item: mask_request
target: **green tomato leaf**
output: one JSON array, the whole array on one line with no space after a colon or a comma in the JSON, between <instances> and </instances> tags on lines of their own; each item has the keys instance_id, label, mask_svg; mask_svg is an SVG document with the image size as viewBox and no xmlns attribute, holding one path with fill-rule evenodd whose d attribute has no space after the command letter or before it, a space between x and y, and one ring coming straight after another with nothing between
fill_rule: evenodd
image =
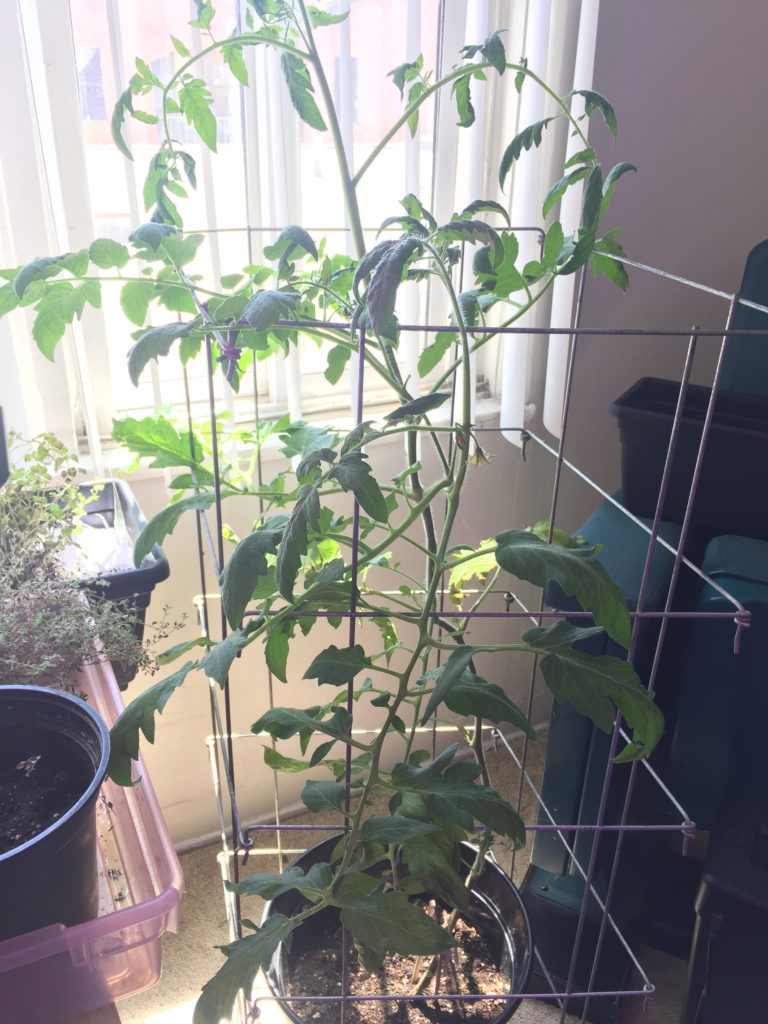
<instances>
[{"instance_id":1,"label":"green tomato leaf","mask_svg":"<svg viewBox=\"0 0 768 1024\"><path fill-rule=\"evenodd\" d=\"M443 392L432 392L402 405L385 416L386 420L391 424L407 418L421 416L437 408L450 398L450 394Z\"/></svg>"},{"instance_id":2,"label":"green tomato leaf","mask_svg":"<svg viewBox=\"0 0 768 1024\"><path fill-rule=\"evenodd\" d=\"M176 322L158 327L151 328L140 337L129 351L128 360L129 374L134 385L138 386L140 376L149 361L168 354L173 343L177 339L186 337L200 324L197 320L185 323Z\"/></svg>"},{"instance_id":3,"label":"green tomato leaf","mask_svg":"<svg viewBox=\"0 0 768 1024\"><path fill-rule=\"evenodd\" d=\"M239 651L248 644L248 637L246 633L240 630L234 630L221 641L212 646L206 653L200 663L199 667L207 676L215 681L221 686L225 685L230 668Z\"/></svg>"},{"instance_id":4,"label":"green tomato leaf","mask_svg":"<svg viewBox=\"0 0 768 1024\"><path fill-rule=\"evenodd\" d=\"M335 479L345 491L352 491L363 510L373 519L379 522L386 522L389 514L387 502L378 484L372 475L370 465L365 461L367 457L362 451L353 451L342 455L337 463L328 475L329 479Z\"/></svg>"},{"instance_id":5,"label":"green tomato leaf","mask_svg":"<svg viewBox=\"0 0 768 1024\"><path fill-rule=\"evenodd\" d=\"M150 222L137 227L129 236L129 240L138 247L150 249L155 254L167 237L178 232L178 228L170 224L155 222Z\"/></svg>"},{"instance_id":6,"label":"green tomato leaf","mask_svg":"<svg viewBox=\"0 0 768 1024\"><path fill-rule=\"evenodd\" d=\"M184 83L178 91L178 100L180 108L188 123L193 126L203 142L210 150L216 151L217 139L217 120L212 111L213 97L203 80L197 78L185 79Z\"/></svg>"},{"instance_id":7,"label":"green tomato leaf","mask_svg":"<svg viewBox=\"0 0 768 1024\"><path fill-rule=\"evenodd\" d=\"M292 319L298 299L298 295L274 290L265 290L257 293L248 301L243 310L242 316L255 331L266 331L278 321Z\"/></svg>"},{"instance_id":8,"label":"green tomato leaf","mask_svg":"<svg viewBox=\"0 0 768 1024\"><path fill-rule=\"evenodd\" d=\"M260 577L266 576L270 570L266 555L276 555L280 532L269 528L261 528L242 539L235 548L225 566L220 580L222 605L229 625L233 629L238 627ZM285 682L284 675L275 672L281 680Z\"/></svg>"},{"instance_id":9,"label":"green tomato leaf","mask_svg":"<svg viewBox=\"0 0 768 1024\"><path fill-rule=\"evenodd\" d=\"M214 503L216 496L214 491L206 491L183 497L152 517L137 537L134 548L134 563L140 567L142 561L152 550L155 544L161 544L165 537L172 532L182 515L188 510L201 511L209 507Z\"/></svg>"},{"instance_id":10,"label":"green tomato leaf","mask_svg":"<svg viewBox=\"0 0 768 1024\"><path fill-rule=\"evenodd\" d=\"M505 150L500 164L499 177L500 188L504 188L505 180L514 163L521 155L524 150L530 150L533 146L538 147L541 143L543 130L554 118L548 117L529 126L521 131L512 141Z\"/></svg>"},{"instance_id":11,"label":"green tomato leaf","mask_svg":"<svg viewBox=\"0 0 768 1024\"><path fill-rule=\"evenodd\" d=\"M291 102L302 120L306 122L309 126L319 131L326 131L326 126L312 94L313 88L310 77L305 64L296 54L283 53L281 57L281 66L289 91Z\"/></svg>"},{"instance_id":12,"label":"green tomato leaf","mask_svg":"<svg viewBox=\"0 0 768 1024\"><path fill-rule=\"evenodd\" d=\"M422 726L429 720L452 687L457 683L475 654L475 648L465 645L460 645L451 654L445 664L422 677L422 680L431 679L437 680L433 693L432 693L422 716L421 722Z\"/></svg>"},{"instance_id":13,"label":"green tomato leaf","mask_svg":"<svg viewBox=\"0 0 768 1024\"><path fill-rule=\"evenodd\" d=\"M631 759L648 756L664 732L664 717L653 701L654 695L644 687L628 662L606 655L595 657L571 648L573 627L564 622L556 622L553 626L530 628L521 637L532 649L542 654L539 664L548 686L556 700L570 703L576 710L590 718L598 727L608 733L612 730L618 708L633 731L634 742Z\"/></svg>"},{"instance_id":14,"label":"green tomato leaf","mask_svg":"<svg viewBox=\"0 0 768 1024\"><path fill-rule=\"evenodd\" d=\"M476 242L482 244L490 244L493 252L493 263L498 264L504 256L504 248L500 236L493 228L481 221L473 220L454 220L437 228L435 235L437 240L444 241Z\"/></svg>"},{"instance_id":15,"label":"green tomato leaf","mask_svg":"<svg viewBox=\"0 0 768 1024\"><path fill-rule=\"evenodd\" d=\"M506 69L506 56L504 46L499 36L501 30L497 30L487 36L481 47L481 52L485 59L502 75Z\"/></svg>"},{"instance_id":16,"label":"green tomato leaf","mask_svg":"<svg viewBox=\"0 0 768 1024\"><path fill-rule=\"evenodd\" d=\"M349 360L351 353L348 347L340 345L336 345L329 350L327 356L327 368L324 373L326 380L332 385L336 385L340 379Z\"/></svg>"},{"instance_id":17,"label":"green tomato leaf","mask_svg":"<svg viewBox=\"0 0 768 1024\"><path fill-rule=\"evenodd\" d=\"M358 645L348 648L339 649L335 645L331 645L315 657L302 678L316 678L319 684L344 685L359 672L372 667L371 659L366 656L362 646Z\"/></svg>"},{"instance_id":18,"label":"green tomato leaf","mask_svg":"<svg viewBox=\"0 0 768 1024\"><path fill-rule=\"evenodd\" d=\"M305 734L309 737L314 733L319 732L339 740L347 740L352 722L352 717L344 707L335 707L329 717L324 720L320 715L321 709L316 707L306 710L287 708L274 708L269 710L250 727L254 734L267 733L275 739L288 739L298 734Z\"/></svg>"},{"instance_id":19,"label":"green tomato leaf","mask_svg":"<svg viewBox=\"0 0 768 1024\"><path fill-rule=\"evenodd\" d=\"M272 627L269 631L265 645L265 658L269 669L280 681L287 682L287 660L289 652L289 641L292 631L290 624L281 623Z\"/></svg>"},{"instance_id":20,"label":"green tomato leaf","mask_svg":"<svg viewBox=\"0 0 768 1024\"><path fill-rule=\"evenodd\" d=\"M123 313L131 322L140 327L144 325L149 307L150 302L155 298L157 291L155 282L150 280L126 282L121 289L120 302Z\"/></svg>"},{"instance_id":21,"label":"green tomato leaf","mask_svg":"<svg viewBox=\"0 0 768 1024\"><path fill-rule=\"evenodd\" d=\"M384 243L389 247L377 261L373 278L365 294L365 303L373 331L378 336L383 334L394 312L396 295L403 277L404 270L411 257L421 248L417 239L411 237L392 243ZM365 261L365 258L358 267L356 278Z\"/></svg>"},{"instance_id":22,"label":"green tomato leaf","mask_svg":"<svg viewBox=\"0 0 768 1024\"><path fill-rule=\"evenodd\" d=\"M577 168L564 176L550 188L544 201L542 209L542 214L545 218L554 205L561 197L566 192L568 188L582 179L590 172L590 168L582 166Z\"/></svg>"},{"instance_id":23,"label":"green tomato leaf","mask_svg":"<svg viewBox=\"0 0 768 1024\"><path fill-rule=\"evenodd\" d=\"M202 448L197 438L187 432L179 432L162 414L154 417L146 417L140 420L129 417L122 420L113 420L112 437L138 456L151 458L150 468L161 468L185 466L194 469L198 468L203 456Z\"/></svg>"},{"instance_id":24,"label":"green tomato leaf","mask_svg":"<svg viewBox=\"0 0 768 1024\"><path fill-rule=\"evenodd\" d=\"M142 733L148 742L154 743L155 727L155 714L161 714L173 692L183 684L189 672L197 665L191 660L166 679L154 684L138 696L123 710L110 730L110 740L111 744L108 774L118 785L129 786L133 784L131 779L132 761L139 757L139 733Z\"/></svg>"},{"instance_id":25,"label":"green tomato leaf","mask_svg":"<svg viewBox=\"0 0 768 1024\"><path fill-rule=\"evenodd\" d=\"M227 957L226 962L204 986L193 1013L193 1024L218 1024L222 1019L230 1019L236 998L241 991L249 996L257 973L268 968L280 943L287 941L297 924L296 920L287 918L280 914L273 914L256 932L221 948Z\"/></svg>"},{"instance_id":26,"label":"green tomato leaf","mask_svg":"<svg viewBox=\"0 0 768 1024\"><path fill-rule=\"evenodd\" d=\"M130 253L126 246L107 238L98 238L89 246L89 258L94 264L102 269L121 268L129 261Z\"/></svg>"},{"instance_id":27,"label":"green tomato leaf","mask_svg":"<svg viewBox=\"0 0 768 1024\"><path fill-rule=\"evenodd\" d=\"M475 122L475 112L471 100L471 94L470 87L472 74L467 74L453 81L452 87L452 91L455 97L459 119L457 125L461 127L469 127Z\"/></svg>"},{"instance_id":28,"label":"green tomato leaf","mask_svg":"<svg viewBox=\"0 0 768 1024\"><path fill-rule=\"evenodd\" d=\"M566 548L548 544L530 532L513 530L501 533L495 539L497 544L496 559L501 568L537 586L545 588L550 581L556 581L567 595L575 597L584 610L592 612L597 623L618 643L628 649L631 641L631 632L629 614L620 588L609 576L602 564L594 556L596 548Z\"/></svg>"},{"instance_id":29,"label":"green tomato leaf","mask_svg":"<svg viewBox=\"0 0 768 1024\"><path fill-rule=\"evenodd\" d=\"M315 486L305 483L299 490L297 500L280 542L275 569L277 586L282 597L289 603L293 603L293 590L301 564L302 557L307 553L308 537L308 529L318 527L320 508L318 492Z\"/></svg>"},{"instance_id":30,"label":"green tomato leaf","mask_svg":"<svg viewBox=\"0 0 768 1024\"><path fill-rule=\"evenodd\" d=\"M384 844L395 843L403 843L416 837L434 834L441 831L439 827L433 824L399 816L373 815L363 820L360 832L361 840Z\"/></svg>"},{"instance_id":31,"label":"green tomato leaf","mask_svg":"<svg viewBox=\"0 0 768 1024\"><path fill-rule=\"evenodd\" d=\"M363 953L366 969L372 969L382 963L385 955L394 952L404 956L437 954L456 945L456 940L419 907L409 902L408 896L401 890L367 895L351 896L345 901L341 914L341 920L351 933L359 952Z\"/></svg>"},{"instance_id":32,"label":"green tomato leaf","mask_svg":"<svg viewBox=\"0 0 768 1024\"><path fill-rule=\"evenodd\" d=\"M258 896L265 900L271 900L285 892L297 890L314 902L321 898L332 883L333 877L329 863L320 862L312 865L306 873L301 867L294 865L287 868L281 873L257 873L237 883L224 882L227 891L243 896Z\"/></svg>"},{"instance_id":33,"label":"green tomato leaf","mask_svg":"<svg viewBox=\"0 0 768 1024\"><path fill-rule=\"evenodd\" d=\"M505 207L493 200L475 200L465 207L458 216L458 219L472 218L476 213L483 212L494 212L499 214L505 221L508 227L511 227L509 214Z\"/></svg>"},{"instance_id":34,"label":"green tomato leaf","mask_svg":"<svg viewBox=\"0 0 768 1024\"><path fill-rule=\"evenodd\" d=\"M602 95L590 90L574 90L569 94L572 96L582 96L585 101L585 111L588 117L596 110L600 112L606 125L615 139L617 132L617 120L615 112L612 106Z\"/></svg>"},{"instance_id":35,"label":"green tomato leaf","mask_svg":"<svg viewBox=\"0 0 768 1024\"><path fill-rule=\"evenodd\" d=\"M584 234L588 234L593 237L602 211L603 195L603 187L602 172L599 166L595 166L590 172L587 178L582 199L581 222L581 229Z\"/></svg>"},{"instance_id":36,"label":"green tomato leaf","mask_svg":"<svg viewBox=\"0 0 768 1024\"><path fill-rule=\"evenodd\" d=\"M310 780L305 785L301 794L301 800L311 813L343 812L346 788L344 784L328 780Z\"/></svg>"}]
</instances>

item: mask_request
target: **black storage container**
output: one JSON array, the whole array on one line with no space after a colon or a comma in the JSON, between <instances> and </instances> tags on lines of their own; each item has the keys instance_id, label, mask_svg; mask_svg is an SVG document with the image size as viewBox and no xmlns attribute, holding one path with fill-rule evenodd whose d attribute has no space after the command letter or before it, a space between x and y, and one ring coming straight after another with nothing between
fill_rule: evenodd
<instances>
[{"instance_id":1,"label":"black storage container","mask_svg":"<svg viewBox=\"0 0 768 1024\"><path fill-rule=\"evenodd\" d=\"M725 533L768 539L768 397L721 390L718 394L690 524L712 536ZM679 394L678 382L648 377L639 380L610 406L610 413L617 418L622 446L622 486L625 506L634 514L651 518L654 514ZM662 519L681 523L690 494L694 470L711 389L693 385L688 387Z\"/></svg>"},{"instance_id":2,"label":"black storage container","mask_svg":"<svg viewBox=\"0 0 768 1024\"><path fill-rule=\"evenodd\" d=\"M83 579L83 586L93 588L96 593L120 604L133 616L135 633L139 639L143 638L146 613L152 591L158 583L168 578L170 571L168 561L156 543L139 567L106 572L95 577ZM147 522L129 485L121 480L112 480L99 485L97 492L88 502L83 520L86 525L96 528L107 528L123 522L133 545ZM113 666L120 689L124 690L136 672L117 663ZM93 492L93 485L84 484L79 489L87 497Z\"/></svg>"}]
</instances>

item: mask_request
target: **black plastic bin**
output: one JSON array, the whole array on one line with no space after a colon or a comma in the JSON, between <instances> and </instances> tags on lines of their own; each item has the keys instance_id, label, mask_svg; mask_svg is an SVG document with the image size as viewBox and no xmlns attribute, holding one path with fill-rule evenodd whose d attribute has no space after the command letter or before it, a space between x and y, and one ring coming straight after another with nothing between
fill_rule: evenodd
<instances>
[{"instance_id":1,"label":"black plastic bin","mask_svg":"<svg viewBox=\"0 0 768 1024\"><path fill-rule=\"evenodd\" d=\"M140 566L132 569L109 572L82 581L85 588L91 588L100 595L119 604L133 616L135 633L139 639L143 639L146 612L152 591L158 583L168 578L170 571L169 564L160 547L155 544ZM133 544L147 522L129 485L121 480L113 480L102 484L85 508L84 522L93 528L113 527L117 521L125 524L130 539ZM135 674L135 670L112 663L118 684L123 691ZM80 490L87 497L92 493L93 485L80 485Z\"/></svg>"},{"instance_id":2,"label":"black plastic bin","mask_svg":"<svg viewBox=\"0 0 768 1024\"><path fill-rule=\"evenodd\" d=\"M727 533L768 540L768 397L720 390L716 402L690 525L711 535ZM639 380L610 406L610 413L617 418L622 446L622 488L625 507L638 516L650 517L654 514L679 394L678 382L648 377ZM688 388L662 519L681 523L688 500L705 417L711 393L709 388L692 385Z\"/></svg>"}]
</instances>

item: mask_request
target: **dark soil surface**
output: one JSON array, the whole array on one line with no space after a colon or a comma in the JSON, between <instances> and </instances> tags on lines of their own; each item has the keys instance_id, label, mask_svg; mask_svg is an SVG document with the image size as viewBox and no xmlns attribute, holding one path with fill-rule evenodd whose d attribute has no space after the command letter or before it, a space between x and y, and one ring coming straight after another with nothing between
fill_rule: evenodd
<instances>
[{"instance_id":1,"label":"dark soil surface","mask_svg":"<svg viewBox=\"0 0 768 1024\"><path fill-rule=\"evenodd\" d=\"M0 855L26 842L49 827L75 803L88 787L88 781L81 772L60 769L60 758L38 754L32 749L11 765L4 763L0 773Z\"/></svg>"},{"instance_id":2,"label":"dark soil surface","mask_svg":"<svg viewBox=\"0 0 768 1024\"><path fill-rule=\"evenodd\" d=\"M407 999L414 992L417 981L428 964L428 958L392 956L386 960L383 969L372 974L359 966L354 948L350 941L346 957L347 991L352 998L345 1003L343 1016L340 1002L335 1000L323 1002L299 1001L291 1004L295 1015L310 1024L418 1024L430 1022L460 1022L464 1024L488 1024L502 1012L506 1004L503 1000L484 999L464 1001L434 998L436 991L444 995L498 995L509 991L509 977L502 975L494 964L494 958L483 936L470 924L460 918L455 931L459 946L442 954L438 970L422 994L433 997L429 999ZM312 944L304 944L288 958L289 969L285 987L286 995L316 995L339 996L342 990L342 928L337 919L315 934ZM396 996L397 1000L353 1001L355 996L381 996Z\"/></svg>"}]
</instances>

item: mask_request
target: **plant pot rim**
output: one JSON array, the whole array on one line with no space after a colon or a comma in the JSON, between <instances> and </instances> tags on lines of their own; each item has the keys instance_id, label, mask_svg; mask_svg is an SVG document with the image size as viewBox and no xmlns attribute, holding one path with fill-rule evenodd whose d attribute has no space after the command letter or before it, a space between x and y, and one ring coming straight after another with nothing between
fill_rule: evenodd
<instances>
[{"instance_id":1,"label":"plant pot rim","mask_svg":"<svg viewBox=\"0 0 768 1024\"><path fill-rule=\"evenodd\" d=\"M515 897L525 939L522 957L515 961L512 977L516 991L497 997L507 1000L505 1007L494 1017L488 1017L488 1024L502 1024L514 1015L520 1004L532 965L533 953L533 939L529 917L519 891L510 877L498 863L491 851L486 856L486 870L490 869L498 877L504 881L505 889ZM263 974L269 988L280 1003L286 1018L304 1024L304 1019L287 1003L282 1002L282 984L275 964L280 953L279 946L271 965ZM514 929L496 905L492 897L484 894L481 885L472 890L477 899L490 911L500 929L506 932L504 940L510 942ZM317 852L324 846L336 843L345 834L341 831L331 834L308 848L296 857L288 867L301 862L304 858ZM263 925L272 913L275 904L282 898L278 897L265 903L261 921ZM460 845L462 851L476 852L477 846L464 840ZM475 881L482 884L485 871Z\"/></svg>"},{"instance_id":2,"label":"plant pot rim","mask_svg":"<svg viewBox=\"0 0 768 1024\"><path fill-rule=\"evenodd\" d=\"M11 702L35 705L47 704L56 709L69 712L72 718L85 725L98 738L100 745L99 763L93 768L93 777L86 789L74 804L52 824L32 838L0 855L0 863L8 861L44 841L53 832L61 829L92 799L104 780L110 755L110 741L109 728L100 714L85 701L75 695L46 687L10 684L0 686L0 709Z\"/></svg>"}]
</instances>

